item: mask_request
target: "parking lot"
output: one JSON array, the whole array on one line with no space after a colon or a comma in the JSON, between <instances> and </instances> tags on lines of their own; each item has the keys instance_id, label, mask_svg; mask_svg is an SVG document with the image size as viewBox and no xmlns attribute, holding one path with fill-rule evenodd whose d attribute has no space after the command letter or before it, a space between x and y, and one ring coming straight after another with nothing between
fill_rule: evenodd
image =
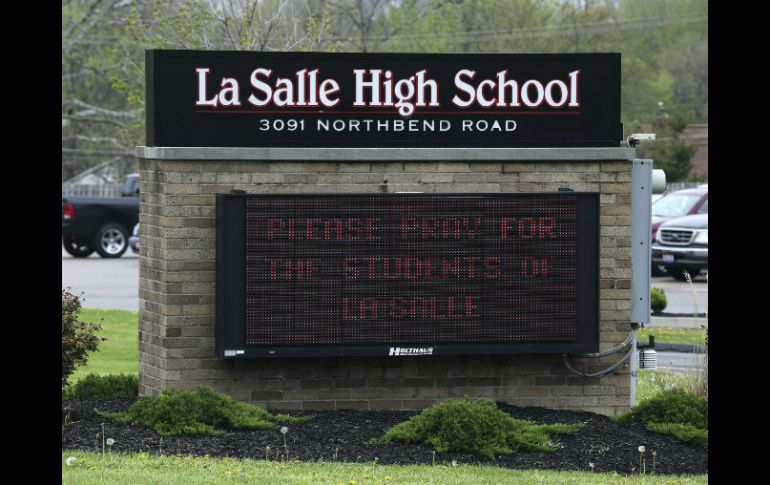
<instances>
[{"instance_id":1,"label":"parking lot","mask_svg":"<svg viewBox=\"0 0 770 485\"><path fill-rule=\"evenodd\" d=\"M663 311L666 313L683 314L696 313L700 314L708 312L708 284L706 279L703 275L699 275L693 281L692 285L686 282L681 282L667 276L659 277L653 277L651 280L651 287L655 287L664 290L667 298L667 306Z\"/></svg>"}]
</instances>

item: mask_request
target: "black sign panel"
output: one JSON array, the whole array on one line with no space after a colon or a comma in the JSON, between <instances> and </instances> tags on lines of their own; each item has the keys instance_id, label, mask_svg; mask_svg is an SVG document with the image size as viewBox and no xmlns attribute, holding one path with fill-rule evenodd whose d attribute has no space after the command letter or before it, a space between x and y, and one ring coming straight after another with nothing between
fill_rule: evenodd
<instances>
[{"instance_id":1,"label":"black sign panel","mask_svg":"<svg viewBox=\"0 0 770 485\"><path fill-rule=\"evenodd\" d=\"M218 195L217 210L218 350L220 356L400 355L429 354L591 351L598 350L598 195L594 193L561 193L523 194Z\"/></svg>"},{"instance_id":2,"label":"black sign panel","mask_svg":"<svg viewBox=\"0 0 770 485\"><path fill-rule=\"evenodd\" d=\"M146 83L147 145L182 147L617 147L623 136L620 120L620 54L351 54L180 51L151 50L146 52Z\"/></svg>"}]
</instances>

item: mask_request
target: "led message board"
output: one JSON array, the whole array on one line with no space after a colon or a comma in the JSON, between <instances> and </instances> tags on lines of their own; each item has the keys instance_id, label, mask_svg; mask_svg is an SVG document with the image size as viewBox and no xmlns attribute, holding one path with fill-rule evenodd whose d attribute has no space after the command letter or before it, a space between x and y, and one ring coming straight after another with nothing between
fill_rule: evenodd
<instances>
[{"instance_id":1,"label":"led message board","mask_svg":"<svg viewBox=\"0 0 770 485\"><path fill-rule=\"evenodd\" d=\"M533 352L585 352L598 351L598 193L559 192L523 194L383 194L288 195L218 194L217 201L217 350L220 357L383 355L434 355Z\"/></svg>"},{"instance_id":2,"label":"led message board","mask_svg":"<svg viewBox=\"0 0 770 485\"><path fill-rule=\"evenodd\" d=\"M593 147L618 147L624 135L620 118L620 53L562 54L415 54L242 52L151 50L146 52L146 145L161 147Z\"/></svg>"}]
</instances>

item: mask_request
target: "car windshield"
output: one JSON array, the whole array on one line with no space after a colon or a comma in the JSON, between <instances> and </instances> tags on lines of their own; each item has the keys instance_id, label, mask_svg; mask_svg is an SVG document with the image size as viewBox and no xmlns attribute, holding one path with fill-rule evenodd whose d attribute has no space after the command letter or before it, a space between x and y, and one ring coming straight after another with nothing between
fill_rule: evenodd
<instances>
[{"instance_id":1,"label":"car windshield","mask_svg":"<svg viewBox=\"0 0 770 485\"><path fill-rule=\"evenodd\" d=\"M652 206L652 215L663 217L679 217L687 215L700 198L700 194L684 194L672 193L657 200Z\"/></svg>"}]
</instances>

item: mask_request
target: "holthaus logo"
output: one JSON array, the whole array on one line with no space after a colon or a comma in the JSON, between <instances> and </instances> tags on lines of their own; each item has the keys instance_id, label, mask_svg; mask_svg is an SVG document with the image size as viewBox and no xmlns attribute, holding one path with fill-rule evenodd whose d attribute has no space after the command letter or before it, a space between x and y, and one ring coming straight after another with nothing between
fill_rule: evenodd
<instances>
[{"instance_id":1,"label":"holthaus logo","mask_svg":"<svg viewBox=\"0 0 770 485\"><path fill-rule=\"evenodd\" d=\"M390 347L389 356L406 356L429 355L433 355L433 347L423 348L414 348L394 347Z\"/></svg>"}]
</instances>

